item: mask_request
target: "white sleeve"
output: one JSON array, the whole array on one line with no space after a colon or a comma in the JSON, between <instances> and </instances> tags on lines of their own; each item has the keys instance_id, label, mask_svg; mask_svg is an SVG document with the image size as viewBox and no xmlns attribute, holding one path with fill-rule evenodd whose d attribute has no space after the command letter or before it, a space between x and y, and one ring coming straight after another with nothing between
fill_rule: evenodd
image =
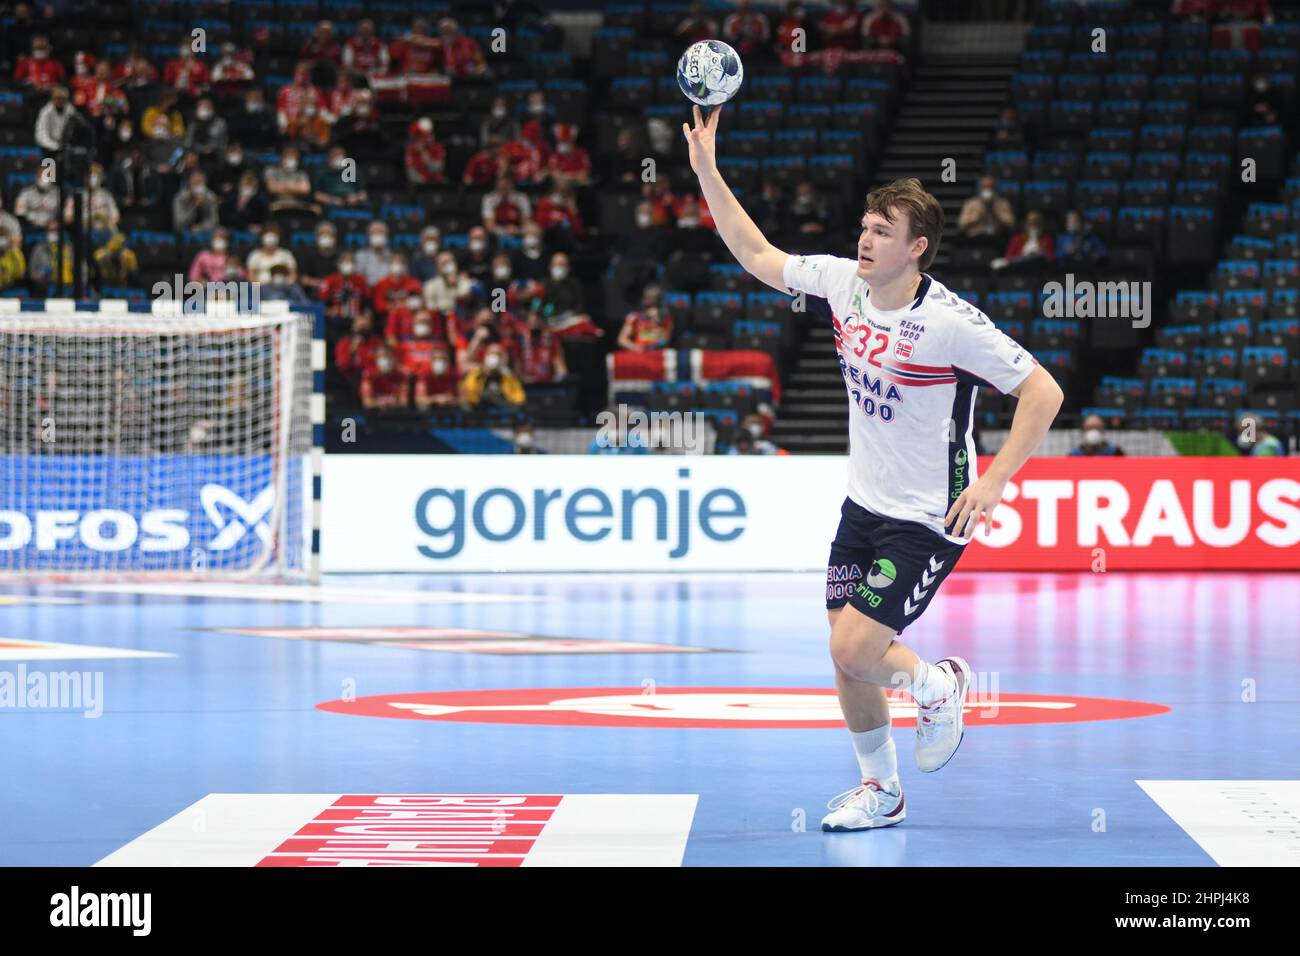
<instances>
[{"instance_id":1,"label":"white sleeve","mask_svg":"<svg viewBox=\"0 0 1300 956\"><path fill-rule=\"evenodd\" d=\"M955 320L951 326L949 358L959 377L964 372L994 387L1003 394L1011 392L1025 380L1037 363L1027 351L993 324L984 314L971 308L971 315L954 316Z\"/></svg>"},{"instance_id":2,"label":"white sleeve","mask_svg":"<svg viewBox=\"0 0 1300 956\"><path fill-rule=\"evenodd\" d=\"M844 280L846 266L850 273L856 272L857 261L828 255L792 255L786 259L783 271L783 281L790 294L801 292L823 298L827 298L835 284Z\"/></svg>"}]
</instances>

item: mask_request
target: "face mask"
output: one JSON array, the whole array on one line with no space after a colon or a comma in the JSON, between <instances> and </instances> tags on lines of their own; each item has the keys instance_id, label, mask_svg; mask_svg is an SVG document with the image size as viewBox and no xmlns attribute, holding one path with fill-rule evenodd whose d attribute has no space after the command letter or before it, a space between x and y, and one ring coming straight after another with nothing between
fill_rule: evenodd
<instances>
[{"instance_id":1,"label":"face mask","mask_svg":"<svg viewBox=\"0 0 1300 956\"><path fill-rule=\"evenodd\" d=\"M334 157L329 160L329 167L332 169L341 169L344 163L344 159L340 157Z\"/></svg>"},{"instance_id":2,"label":"face mask","mask_svg":"<svg viewBox=\"0 0 1300 956\"><path fill-rule=\"evenodd\" d=\"M246 111L252 113L257 113L262 111L263 105L261 101L248 101L246 105Z\"/></svg>"},{"instance_id":3,"label":"face mask","mask_svg":"<svg viewBox=\"0 0 1300 956\"><path fill-rule=\"evenodd\" d=\"M752 423L746 426L746 429L752 438L757 439L761 437L763 429L761 425L757 423Z\"/></svg>"},{"instance_id":4,"label":"face mask","mask_svg":"<svg viewBox=\"0 0 1300 956\"><path fill-rule=\"evenodd\" d=\"M33 56L37 59L45 59L49 56L49 51L44 49L33 50Z\"/></svg>"},{"instance_id":5,"label":"face mask","mask_svg":"<svg viewBox=\"0 0 1300 956\"><path fill-rule=\"evenodd\" d=\"M169 134L169 124L165 120L155 124L154 133L155 138L167 138Z\"/></svg>"},{"instance_id":6,"label":"face mask","mask_svg":"<svg viewBox=\"0 0 1300 956\"><path fill-rule=\"evenodd\" d=\"M653 221L652 215L645 214L647 215L638 215L636 218L637 225L641 228L648 228L652 225Z\"/></svg>"},{"instance_id":7,"label":"face mask","mask_svg":"<svg viewBox=\"0 0 1300 956\"><path fill-rule=\"evenodd\" d=\"M678 225L683 228L695 228L699 226L699 219L696 217L687 216L678 219Z\"/></svg>"},{"instance_id":8,"label":"face mask","mask_svg":"<svg viewBox=\"0 0 1300 956\"><path fill-rule=\"evenodd\" d=\"M541 244L539 239L532 238L525 238L522 242L522 247L526 253L533 257L540 251Z\"/></svg>"},{"instance_id":9,"label":"face mask","mask_svg":"<svg viewBox=\"0 0 1300 956\"><path fill-rule=\"evenodd\" d=\"M531 449L533 445L533 441L531 433L520 433L516 438L516 446L520 449Z\"/></svg>"},{"instance_id":10,"label":"face mask","mask_svg":"<svg viewBox=\"0 0 1300 956\"><path fill-rule=\"evenodd\" d=\"M458 267L453 263L442 266L441 273L448 278L455 276Z\"/></svg>"},{"instance_id":11,"label":"face mask","mask_svg":"<svg viewBox=\"0 0 1300 956\"><path fill-rule=\"evenodd\" d=\"M250 197L256 194L257 190L256 186L241 186L239 192L242 197Z\"/></svg>"},{"instance_id":12,"label":"face mask","mask_svg":"<svg viewBox=\"0 0 1300 956\"><path fill-rule=\"evenodd\" d=\"M388 359L381 359L376 362L377 370L383 373L389 373L392 369L392 361Z\"/></svg>"},{"instance_id":13,"label":"face mask","mask_svg":"<svg viewBox=\"0 0 1300 956\"><path fill-rule=\"evenodd\" d=\"M326 252L333 250L335 246L335 238L328 236L323 236L318 239L318 248Z\"/></svg>"},{"instance_id":14,"label":"face mask","mask_svg":"<svg viewBox=\"0 0 1300 956\"><path fill-rule=\"evenodd\" d=\"M507 114L507 109L504 107L497 107L492 110L492 117L499 119L504 118Z\"/></svg>"},{"instance_id":15,"label":"face mask","mask_svg":"<svg viewBox=\"0 0 1300 956\"><path fill-rule=\"evenodd\" d=\"M423 252L428 256L434 256L439 250L439 243L435 241L425 241L422 246Z\"/></svg>"},{"instance_id":16,"label":"face mask","mask_svg":"<svg viewBox=\"0 0 1300 956\"><path fill-rule=\"evenodd\" d=\"M389 266L389 274L394 277L401 277L405 272L405 266L395 263Z\"/></svg>"},{"instance_id":17,"label":"face mask","mask_svg":"<svg viewBox=\"0 0 1300 956\"><path fill-rule=\"evenodd\" d=\"M992 189L982 189L980 193L981 200L987 201L991 200L994 194Z\"/></svg>"},{"instance_id":18,"label":"face mask","mask_svg":"<svg viewBox=\"0 0 1300 956\"><path fill-rule=\"evenodd\" d=\"M119 139L124 142L130 140L132 136L132 129L128 126L119 127L118 133Z\"/></svg>"},{"instance_id":19,"label":"face mask","mask_svg":"<svg viewBox=\"0 0 1300 956\"><path fill-rule=\"evenodd\" d=\"M93 174L88 177L88 184L92 189L100 187L101 182L101 176L97 174Z\"/></svg>"},{"instance_id":20,"label":"face mask","mask_svg":"<svg viewBox=\"0 0 1300 956\"><path fill-rule=\"evenodd\" d=\"M212 120L214 113L212 109L199 109L196 113L198 119L202 121Z\"/></svg>"},{"instance_id":21,"label":"face mask","mask_svg":"<svg viewBox=\"0 0 1300 956\"><path fill-rule=\"evenodd\" d=\"M486 248L486 243L482 241L473 241L469 242L469 248L472 252L479 253L483 252Z\"/></svg>"},{"instance_id":22,"label":"face mask","mask_svg":"<svg viewBox=\"0 0 1300 956\"><path fill-rule=\"evenodd\" d=\"M228 247L227 241L223 239L215 239L212 244L213 250L218 253L224 253Z\"/></svg>"},{"instance_id":23,"label":"face mask","mask_svg":"<svg viewBox=\"0 0 1300 956\"><path fill-rule=\"evenodd\" d=\"M1084 436L1084 444L1091 446L1096 446L1102 443L1102 431L1096 428L1085 431Z\"/></svg>"},{"instance_id":24,"label":"face mask","mask_svg":"<svg viewBox=\"0 0 1300 956\"><path fill-rule=\"evenodd\" d=\"M431 333L431 329L428 325L422 324L413 327L413 334L418 338L427 338Z\"/></svg>"},{"instance_id":25,"label":"face mask","mask_svg":"<svg viewBox=\"0 0 1300 956\"><path fill-rule=\"evenodd\" d=\"M266 248L273 249L278 246L278 237L273 234L267 234L262 237L261 243Z\"/></svg>"},{"instance_id":26,"label":"face mask","mask_svg":"<svg viewBox=\"0 0 1300 956\"><path fill-rule=\"evenodd\" d=\"M557 145L557 152L561 154L566 154L572 152L572 143L561 143Z\"/></svg>"},{"instance_id":27,"label":"face mask","mask_svg":"<svg viewBox=\"0 0 1300 956\"><path fill-rule=\"evenodd\" d=\"M354 266L352 262L344 262L339 264L339 270L341 275L348 276L352 274L354 270Z\"/></svg>"},{"instance_id":28,"label":"face mask","mask_svg":"<svg viewBox=\"0 0 1300 956\"><path fill-rule=\"evenodd\" d=\"M500 356L496 353L491 353L486 356L484 361L485 367L491 370L499 369L501 362Z\"/></svg>"},{"instance_id":29,"label":"face mask","mask_svg":"<svg viewBox=\"0 0 1300 956\"><path fill-rule=\"evenodd\" d=\"M282 165L285 170L289 172L297 171L298 165L298 160L293 158L287 158L282 161Z\"/></svg>"},{"instance_id":30,"label":"face mask","mask_svg":"<svg viewBox=\"0 0 1300 956\"><path fill-rule=\"evenodd\" d=\"M546 107L544 103L536 104L530 104L529 108L529 113L535 116L545 115Z\"/></svg>"},{"instance_id":31,"label":"face mask","mask_svg":"<svg viewBox=\"0 0 1300 956\"><path fill-rule=\"evenodd\" d=\"M511 269L508 267L498 267L493 270L493 277L499 281L504 281L509 279L511 275Z\"/></svg>"},{"instance_id":32,"label":"face mask","mask_svg":"<svg viewBox=\"0 0 1300 956\"><path fill-rule=\"evenodd\" d=\"M226 157L228 164L233 165L239 165L242 161L242 153L238 152L230 152Z\"/></svg>"},{"instance_id":33,"label":"face mask","mask_svg":"<svg viewBox=\"0 0 1300 956\"><path fill-rule=\"evenodd\" d=\"M431 363L431 368L433 373L440 376L446 373L448 369L447 362L442 360L436 360Z\"/></svg>"},{"instance_id":34,"label":"face mask","mask_svg":"<svg viewBox=\"0 0 1300 956\"><path fill-rule=\"evenodd\" d=\"M372 248L377 249L382 249L386 244L386 236L379 234L374 234L369 237L369 243Z\"/></svg>"},{"instance_id":35,"label":"face mask","mask_svg":"<svg viewBox=\"0 0 1300 956\"><path fill-rule=\"evenodd\" d=\"M568 274L568 270L564 268L553 268L550 273L553 279L557 281L560 281L566 278Z\"/></svg>"},{"instance_id":36,"label":"face mask","mask_svg":"<svg viewBox=\"0 0 1300 956\"><path fill-rule=\"evenodd\" d=\"M47 240L50 245L54 246L58 244L58 233L51 233L47 235Z\"/></svg>"}]
</instances>

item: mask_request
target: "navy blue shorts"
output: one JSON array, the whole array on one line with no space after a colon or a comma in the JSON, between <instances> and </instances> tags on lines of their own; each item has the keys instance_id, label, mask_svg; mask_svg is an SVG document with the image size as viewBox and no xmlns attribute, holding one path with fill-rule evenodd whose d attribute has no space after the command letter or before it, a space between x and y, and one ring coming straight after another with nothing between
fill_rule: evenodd
<instances>
[{"instance_id":1,"label":"navy blue shorts","mask_svg":"<svg viewBox=\"0 0 1300 956\"><path fill-rule=\"evenodd\" d=\"M891 519L872 513L846 497L841 510L841 521L831 547L827 573L826 606L828 610L850 604L863 614L900 632L920 617L964 551L965 545L952 543L921 523Z\"/></svg>"}]
</instances>

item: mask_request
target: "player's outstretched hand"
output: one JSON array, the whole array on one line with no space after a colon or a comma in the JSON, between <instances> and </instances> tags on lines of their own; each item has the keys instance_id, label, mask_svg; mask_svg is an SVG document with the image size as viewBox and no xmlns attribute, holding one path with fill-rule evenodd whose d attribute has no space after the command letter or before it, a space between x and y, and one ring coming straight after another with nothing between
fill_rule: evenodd
<instances>
[{"instance_id":1,"label":"player's outstretched hand","mask_svg":"<svg viewBox=\"0 0 1300 956\"><path fill-rule=\"evenodd\" d=\"M992 513L1001 500L1005 484L985 473L973 484L967 487L953 503L945 519L945 527L950 529L950 534L963 538L972 538L982 522L987 536L992 527Z\"/></svg>"},{"instance_id":2,"label":"player's outstretched hand","mask_svg":"<svg viewBox=\"0 0 1300 956\"><path fill-rule=\"evenodd\" d=\"M694 126L683 122L682 128L688 143L690 164L697 176L715 170L715 134L722 107L714 107L707 119L702 118L700 107L693 104Z\"/></svg>"}]
</instances>

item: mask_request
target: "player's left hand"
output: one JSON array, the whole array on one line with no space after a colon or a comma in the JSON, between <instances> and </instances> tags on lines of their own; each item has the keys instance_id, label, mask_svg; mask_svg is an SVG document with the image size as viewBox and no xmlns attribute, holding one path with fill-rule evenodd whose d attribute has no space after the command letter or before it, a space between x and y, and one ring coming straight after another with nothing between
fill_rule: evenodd
<instances>
[{"instance_id":1,"label":"player's left hand","mask_svg":"<svg viewBox=\"0 0 1300 956\"><path fill-rule=\"evenodd\" d=\"M990 534L992 523L992 513L1002 498L1005 482L986 473L978 478L976 482L965 489L953 503L945 519L945 527L950 528L950 533L958 537L972 539L982 522L986 535Z\"/></svg>"}]
</instances>

